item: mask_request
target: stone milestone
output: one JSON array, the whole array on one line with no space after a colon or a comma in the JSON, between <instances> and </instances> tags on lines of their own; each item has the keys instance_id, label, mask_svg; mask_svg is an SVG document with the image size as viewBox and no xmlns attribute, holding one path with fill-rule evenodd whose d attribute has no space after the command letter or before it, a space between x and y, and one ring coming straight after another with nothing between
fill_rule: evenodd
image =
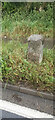
<instances>
[{"instance_id":1,"label":"stone milestone","mask_svg":"<svg viewBox=\"0 0 55 120\"><path fill-rule=\"evenodd\" d=\"M31 35L28 39L28 55L27 55L29 60L33 61L37 63L41 63L43 58L43 46L44 44L43 43L44 39L42 35L35 34Z\"/></svg>"}]
</instances>

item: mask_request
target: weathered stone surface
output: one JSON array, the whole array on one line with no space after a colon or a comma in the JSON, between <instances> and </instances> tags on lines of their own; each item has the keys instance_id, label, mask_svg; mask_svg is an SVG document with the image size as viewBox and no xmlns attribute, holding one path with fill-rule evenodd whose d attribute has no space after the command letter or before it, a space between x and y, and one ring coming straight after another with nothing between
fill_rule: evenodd
<instances>
[{"instance_id":1,"label":"weathered stone surface","mask_svg":"<svg viewBox=\"0 0 55 120\"><path fill-rule=\"evenodd\" d=\"M28 38L28 59L30 59L32 61L36 62L41 63L43 56L43 36L41 35L34 34L32 35Z\"/></svg>"}]
</instances>

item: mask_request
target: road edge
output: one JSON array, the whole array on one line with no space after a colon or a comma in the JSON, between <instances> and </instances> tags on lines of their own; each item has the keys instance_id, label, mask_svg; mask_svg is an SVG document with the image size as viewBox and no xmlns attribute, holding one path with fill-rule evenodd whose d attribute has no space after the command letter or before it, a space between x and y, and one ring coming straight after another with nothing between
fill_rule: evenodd
<instances>
[{"instance_id":1,"label":"road edge","mask_svg":"<svg viewBox=\"0 0 55 120\"><path fill-rule=\"evenodd\" d=\"M35 90L23 87L18 86L5 83L0 83L0 87L2 84L2 88L6 88L7 89L16 91L26 94L36 96L47 99L51 100L55 100L55 96L51 93L40 92L40 91Z\"/></svg>"}]
</instances>

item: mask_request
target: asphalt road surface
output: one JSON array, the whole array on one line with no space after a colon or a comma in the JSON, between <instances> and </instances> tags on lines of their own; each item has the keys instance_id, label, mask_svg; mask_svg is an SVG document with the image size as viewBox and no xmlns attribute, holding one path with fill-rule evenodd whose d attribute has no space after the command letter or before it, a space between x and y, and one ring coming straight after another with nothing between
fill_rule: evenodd
<instances>
[{"instance_id":1,"label":"asphalt road surface","mask_svg":"<svg viewBox=\"0 0 55 120\"><path fill-rule=\"evenodd\" d=\"M18 115L11 112L10 112L3 110L0 109L0 116L2 112L2 118L25 118L23 117Z\"/></svg>"},{"instance_id":2,"label":"asphalt road surface","mask_svg":"<svg viewBox=\"0 0 55 120\"><path fill-rule=\"evenodd\" d=\"M36 115L38 118L40 114L40 118L42 114L43 116L42 117L44 116L53 115L53 101L51 100L44 99L40 97L29 95L15 91L10 90L6 89L0 89L0 105L1 107L1 98L2 100L3 105L4 103L5 108L6 108L7 105L7 109L10 108L8 109L12 108L12 111L14 109L15 109L15 113L14 113L11 111L7 111L6 109L3 109L2 110L2 116L5 117L3 116L7 117L11 117L9 116L13 117L14 115L14 118L19 118L20 116L20 119L26 118L27 120L26 116L22 116L21 114L17 114L16 111L21 111L19 109L16 109L18 105L18 108L20 107L22 113L25 113L25 111L27 115L28 113L27 112L28 110L32 117L32 114L36 114ZM12 107L10 106L11 107L9 108L8 106L9 106L9 103L11 106L11 103L12 103ZM46 118L43 120L48 120ZM1 108L0 107L0 112L1 112ZM50 120L53 120L51 117ZM24 108L21 107L24 106ZM7 104L6 102L7 100ZM40 120L39 118L38 120ZM43 114L42 113L43 111Z\"/></svg>"},{"instance_id":3,"label":"asphalt road surface","mask_svg":"<svg viewBox=\"0 0 55 120\"><path fill-rule=\"evenodd\" d=\"M54 116L51 115L43 112L38 111L24 106L21 106L4 100L0 100L0 108L2 110L2 113L0 112L2 116L1 117L4 117L4 118L7 117L8 118L9 117L9 120L12 117L13 118L13 115L14 117L18 117L19 118L19 117L22 117L22 118L29 118L29 119L34 119L34 118L53 118ZM15 115L16 115L16 116ZM20 119L21 119L21 118Z\"/></svg>"},{"instance_id":4,"label":"asphalt road surface","mask_svg":"<svg viewBox=\"0 0 55 120\"><path fill-rule=\"evenodd\" d=\"M1 119L2 120L32 120L34 119L25 118L19 115L15 114L14 113L3 110L0 109L0 115L2 114L1 118L0 116Z\"/></svg>"},{"instance_id":5,"label":"asphalt road surface","mask_svg":"<svg viewBox=\"0 0 55 120\"><path fill-rule=\"evenodd\" d=\"M42 112L49 113L47 114L52 114L53 116L53 101L51 100L44 99L40 97L30 95L24 94L19 92L6 89L2 89L2 99L5 100L6 100L13 103L18 104L22 106L23 106L33 109L38 110ZM1 89L0 91L0 100L1 98ZM55 113L54 112L54 114L55 114Z\"/></svg>"}]
</instances>

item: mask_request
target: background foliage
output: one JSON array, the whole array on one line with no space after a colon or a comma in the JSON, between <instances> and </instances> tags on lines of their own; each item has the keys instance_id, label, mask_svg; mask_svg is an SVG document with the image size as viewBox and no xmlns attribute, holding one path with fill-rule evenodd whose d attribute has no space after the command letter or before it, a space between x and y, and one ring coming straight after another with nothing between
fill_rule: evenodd
<instances>
[{"instance_id":1,"label":"background foliage","mask_svg":"<svg viewBox=\"0 0 55 120\"><path fill-rule=\"evenodd\" d=\"M26 30L26 26L27 26L27 30L31 32L32 31L34 30L32 29L35 29L34 33L38 32L43 34L47 36L53 36L53 3L51 2L52 3L44 2L38 2L34 3L33 1L33 3L29 2L31 3L26 2L25 4L25 2L21 3L22 2L17 3L9 2L6 2L2 3L2 13L4 14L2 14L4 22L3 20L3 30L6 29L10 28L9 29L11 32L12 30L12 29L14 26L15 23L15 26L18 26Z\"/></svg>"}]
</instances>

